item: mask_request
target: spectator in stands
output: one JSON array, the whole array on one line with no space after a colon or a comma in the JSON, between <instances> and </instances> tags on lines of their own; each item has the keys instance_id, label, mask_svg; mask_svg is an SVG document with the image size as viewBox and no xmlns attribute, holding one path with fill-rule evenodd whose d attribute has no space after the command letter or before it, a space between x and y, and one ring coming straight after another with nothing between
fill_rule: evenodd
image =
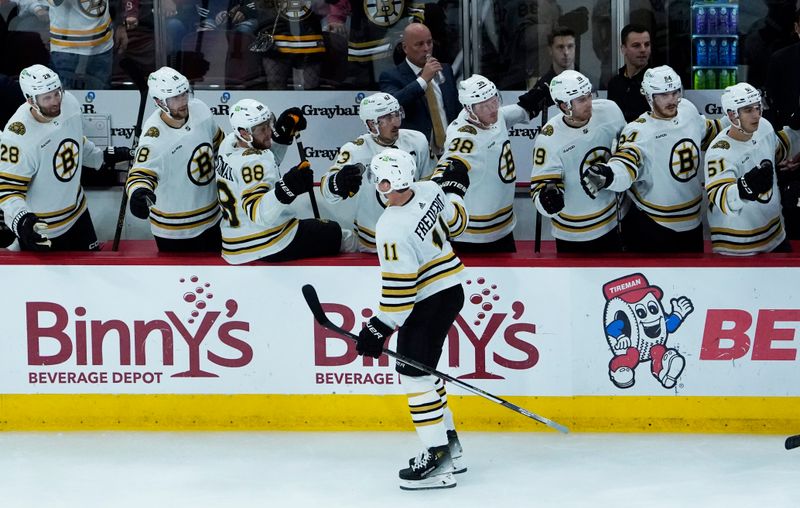
<instances>
[{"instance_id":1,"label":"spectator in stands","mask_svg":"<svg viewBox=\"0 0 800 508\"><path fill-rule=\"evenodd\" d=\"M105 89L110 88L114 48L123 53L127 45L127 33L124 23L118 23L116 27L112 27L109 0L98 0L86 6L79 2L63 0L54 0L49 11L50 21L50 55L52 68L59 74L65 89Z\"/></svg>"},{"instance_id":2,"label":"spectator in stands","mask_svg":"<svg viewBox=\"0 0 800 508\"><path fill-rule=\"evenodd\" d=\"M623 112L626 121L630 122L634 120L640 115L650 109L647 100L640 90L645 71L649 68L649 61L651 53L651 44L650 33L645 27L633 24L624 26L621 32L621 48L625 64L619 69L618 74L609 80L607 98L617 104Z\"/></svg>"}]
</instances>

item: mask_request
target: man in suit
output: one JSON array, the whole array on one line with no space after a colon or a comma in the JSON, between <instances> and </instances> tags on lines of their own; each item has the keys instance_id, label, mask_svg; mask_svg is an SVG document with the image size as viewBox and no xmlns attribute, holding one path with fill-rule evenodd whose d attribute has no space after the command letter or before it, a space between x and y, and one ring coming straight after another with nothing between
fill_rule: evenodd
<instances>
[{"instance_id":1,"label":"man in suit","mask_svg":"<svg viewBox=\"0 0 800 508\"><path fill-rule=\"evenodd\" d=\"M451 67L432 57L433 42L430 30L422 23L411 23L404 29L402 46L407 58L393 69L383 72L380 77L380 90L394 96L404 109L405 115L401 128L421 131L430 142L433 153L438 156L443 153L446 127L449 123L456 118L461 108L456 87L456 82Z\"/></svg>"}]
</instances>

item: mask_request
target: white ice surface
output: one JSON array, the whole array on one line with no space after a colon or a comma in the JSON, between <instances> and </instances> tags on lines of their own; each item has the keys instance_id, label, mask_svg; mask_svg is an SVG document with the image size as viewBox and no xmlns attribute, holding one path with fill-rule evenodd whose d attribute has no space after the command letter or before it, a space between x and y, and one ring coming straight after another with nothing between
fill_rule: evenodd
<instances>
[{"instance_id":1,"label":"white ice surface","mask_svg":"<svg viewBox=\"0 0 800 508\"><path fill-rule=\"evenodd\" d=\"M457 476L458 486L451 490L404 492L397 487L397 470L419 449L415 433L307 433L239 432L199 433L99 432L95 433L0 433L0 508L125 508L129 507L202 508L286 507L409 508L426 506L463 508L548 507L613 507L792 508L800 506L800 449L787 451L783 447L784 436L640 434L460 433L469 472Z\"/></svg>"}]
</instances>

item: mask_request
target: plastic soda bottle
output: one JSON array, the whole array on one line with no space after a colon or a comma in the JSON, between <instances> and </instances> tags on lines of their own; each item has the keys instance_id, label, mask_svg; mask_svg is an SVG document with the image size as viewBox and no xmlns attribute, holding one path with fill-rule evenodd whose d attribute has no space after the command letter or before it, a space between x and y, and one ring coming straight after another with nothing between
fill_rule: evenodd
<instances>
[{"instance_id":1,"label":"plastic soda bottle","mask_svg":"<svg viewBox=\"0 0 800 508\"><path fill-rule=\"evenodd\" d=\"M696 62L698 66L703 66L708 65L708 48L706 42L703 38L698 38L696 41Z\"/></svg>"}]
</instances>

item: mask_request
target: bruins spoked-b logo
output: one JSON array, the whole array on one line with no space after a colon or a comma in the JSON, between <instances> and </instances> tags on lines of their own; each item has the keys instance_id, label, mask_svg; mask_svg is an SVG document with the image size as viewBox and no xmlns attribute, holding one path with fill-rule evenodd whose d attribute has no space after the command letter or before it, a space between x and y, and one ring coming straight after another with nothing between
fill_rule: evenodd
<instances>
[{"instance_id":1,"label":"bruins spoked-b logo","mask_svg":"<svg viewBox=\"0 0 800 508\"><path fill-rule=\"evenodd\" d=\"M53 168L55 177L62 182L69 182L75 175L79 166L79 161L80 145L74 139L66 138L60 144L56 150L53 159Z\"/></svg>"},{"instance_id":2,"label":"bruins spoked-b logo","mask_svg":"<svg viewBox=\"0 0 800 508\"><path fill-rule=\"evenodd\" d=\"M612 154L609 148L600 146L601 147L595 147L588 151L584 157L580 167L580 174L583 174L583 171L596 164L605 164L610 158Z\"/></svg>"},{"instance_id":3,"label":"bruins spoked-b logo","mask_svg":"<svg viewBox=\"0 0 800 508\"><path fill-rule=\"evenodd\" d=\"M501 180L502 181L507 184L512 183L516 180L515 163L511 149L511 144L509 140L506 140L503 145L498 166L498 174Z\"/></svg>"},{"instance_id":4,"label":"bruins spoked-b logo","mask_svg":"<svg viewBox=\"0 0 800 508\"><path fill-rule=\"evenodd\" d=\"M79 3L80 10L89 16L97 18L101 17L105 14L107 6L106 0L80 0Z\"/></svg>"},{"instance_id":5,"label":"bruins spoked-b logo","mask_svg":"<svg viewBox=\"0 0 800 508\"><path fill-rule=\"evenodd\" d=\"M363 0L364 11L368 19L376 25L384 27L392 26L399 21L404 10L405 4L405 0Z\"/></svg>"},{"instance_id":6,"label":"bruins spoked-b logo","mask_svg":"<svg viewBox=\"0 0 800 508\"><path fill-rule=\"evenodd\" d=\"M281 0L279 3L279 11L281 16L291 21L298 21L306 18L312 14L312 6L310 0Z\"/></svg>"},{"instance_id":7,"label":"bruins spoked-b logo","mask_svg":"<svg viewBox=\"0 0 800 508\"><path fill-rule=\"evenodd\" d=\"M204 143L197 146L194 150L191 158L187 165L188 175L189 179L195 184L199 186L205 186L215 180L215 167L213 149L209 143Z\"/></svg>"},{"instance_id":8,"label":"bruins spoked-b logo","mask_svg":"<svg viewBox=\"0 0 800 508\"><path fill-rule=\"evenodd\" d=\"M676 143L673 147L670 158L670 169L672 177L680 182L687 182L696 176L699 166L700 151L694 141L688 138L684 138Z\"/></svg>"}]
</instances>

